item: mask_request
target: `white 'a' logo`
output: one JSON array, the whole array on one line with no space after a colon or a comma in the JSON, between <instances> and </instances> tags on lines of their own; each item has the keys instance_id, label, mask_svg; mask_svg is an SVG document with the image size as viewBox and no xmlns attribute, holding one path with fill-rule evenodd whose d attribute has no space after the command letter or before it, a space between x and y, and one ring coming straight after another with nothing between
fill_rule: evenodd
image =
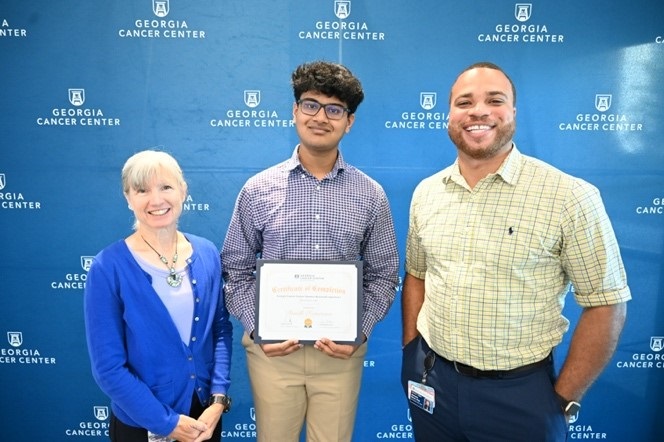
<instances>
[{"instance_id":1,"label":"white 'a' logo","mask_svg":"<svg viewBox=\"0 0 664 442\"><path fill-rule=\"evenodd\" d=\"M664 349L664 336L652 336L651 339L650 343L650 347L652 351L656 351L658 352Z\"/></svg>"},{"instance_id":2,"label":"white 'a' logo","mask_svg":"<svg viewBox=\"0 0 664 442\"><path fill-rule=\"evenodd\" d=\"M69 88L68 90L69 100L71 104L78 107L83 105L85 101L85 90L81 88Z\"/></svg>"},{"instance_id":3,"label":"white 'a' logo","mask_svg":"<svg viewBox=\"0 0 664 442\"><path fill-rule=\"evenodd\" d=\"M335 15L340 19L345 19L350 16L351 8L351 0L335 0L334 5Z\"/></svg>"},{"instance_id":4,"label":"white 'a' logo","mask_svg":"<svg viewBox=\"0 0 664 442\"><path fill-rule=\"evenodd\" d=\"M7 332L8 343L12 346L14 347L18 347L22 345L23 341L22 336L22 332L17 332L9 331L11 332Z\"/></svg>"},{"instance_id":5,"label":"white 'a' logo","mask_svg":"<svg viewBox=\"0 0 664 442\"><path fill-rule=\"evenodd\" d=\"M420 92L420 103L421 107L425 110L430 110L434 108L436 104L437 98L437 92Z\"/></svg>"},{"instance_id":6,"label":"white 'a' logo","mask_svg":"<svg viewBox=\"0 0 664 442\"><path fill-rule=\"evenodd\" d=\"M169 0L152 0L153 12L156 16L162 18L168 15L169 11Z\"/></svg>"},{"instance_id":7,"label":"white 'a' logo","mask_svg":"<svg viewBox=\"0 0 664 442\"><path fill-rule=\"evenodd\" d=\"M109 418L108 406L94 406L93 408L94 410L94 414L96 419L101 421L106 420Z\"/></svg>"},{"instance_id":8,"label":"white 'a' logo","mask_svg":"<svg viewBox=\"0 0 664 442\"><path fill-rule=\"evenodd\" d=\"M612 99L612 94L596 94L595 99L595 106L598 111L603 112L607 111L611 107Z\"/></svg>"},{"instance_id":9,"label":"white 'a' logo","mask_svg":"<svg viewBox=\"0 0 664 442\"><path fill-rule=\"evenodd\" d=\"M81 266L86 273L90 268L93 261L94 256L81 256Z\"/></svg>"},{"instance_id":10,"label":"white 'a' logo","mask_svg":"<svg viewBox=\"0 0 664 442\"><path fill-rule=\"evenodd\" d=\"M244 93L244 101L247 106L251 108L255 108L256 107L260 104L261 98L261 91L259 90L245 90Z\"/></svg>"},{"instance_id":11,"label":"white 'a' logo","mask_svg":"<svg viewBox=\"0 0 664 442\"><path fill-rule=\"evenodd\" d=\"M529 20L531 16L532 10L532 4L528 3L516 3L515 6L515 18L521 22L525 22Z\"/></svg>"}]
</instances>

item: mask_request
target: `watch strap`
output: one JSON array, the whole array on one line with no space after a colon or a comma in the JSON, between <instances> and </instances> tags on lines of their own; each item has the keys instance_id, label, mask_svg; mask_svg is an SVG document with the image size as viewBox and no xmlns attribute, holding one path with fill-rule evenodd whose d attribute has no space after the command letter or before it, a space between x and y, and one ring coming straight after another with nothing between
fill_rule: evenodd
<instances>
[{"instance_id":1,"label":"watch strap","mask_svg":"<svg viewBox=\"0 0 664 442\"><path fill-rule=\"evenodd\" d=\"M224 408L223 413L230 411L232 401L230 397L224 394L214 394L210 396L208 402L208 406L215 404L221 404Z\"/></svg>"}]
</instances>

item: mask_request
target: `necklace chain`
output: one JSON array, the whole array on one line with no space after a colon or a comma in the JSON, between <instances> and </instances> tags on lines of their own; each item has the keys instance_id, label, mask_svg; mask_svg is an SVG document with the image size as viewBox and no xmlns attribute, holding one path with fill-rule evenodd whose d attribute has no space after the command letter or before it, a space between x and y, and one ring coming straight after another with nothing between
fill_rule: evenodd
<instances>
[{"instance_id":1,"label":"necklace chain","mask_svg":"<svg viewBox=\"0 0 664 442\"><path fill-rule=\"evenodd\" d=\"M172 261L172 265L169 266L168 260L165 256L161 254L141 235L140 235L144 242L158 255L161 262L164 263L169 270L169 274L166 278L168 284L172 287L178 287L181 285L183 278L183 274L177 274L175 270L175 265L178 259L178 253L177 249L179 236L176 233L175 252Z\"/></svg>"}]
</instances>

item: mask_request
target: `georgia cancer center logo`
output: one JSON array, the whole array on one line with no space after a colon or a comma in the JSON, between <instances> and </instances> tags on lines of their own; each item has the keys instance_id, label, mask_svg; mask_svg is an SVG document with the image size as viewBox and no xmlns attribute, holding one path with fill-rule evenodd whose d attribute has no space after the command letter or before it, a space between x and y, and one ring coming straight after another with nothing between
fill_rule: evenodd
<instances>
[{"instance_id":1,"label":"georgia cancer center logo","mask_svg":"<svg viewBox=\"0 0 664 442\"><path fill-rule=\"evenodd\" d=\"M0 173L0 198L0 208L3 209L19 210L23 209L36 210L41 209L41 201L27 201L26 200L22 192L12 191L6 191L4 190L7 183L7 178L5 173Z\"/></svg>"},{"instance_id":2,"label":"georgia cancer center logo","mask_svg":"<svg viewBox=\"0 0 664 442\"><path fill-rule=\"evenodd\" d=\"M109 437L109 408L106 406L93 406L93 412L95 420L81 420L74 428L65 428L65 435L73 437Z\"/></svg>"},{"instance_id":3,"label":"georgia cancer center logo","mask_svg":"<svg viewBox=\"0 0 664 442\"><path fill-rule=\"evenodd\" d=\"M170 5L169 0L152 0L153 13L158 17L162 18L168 15L170 9Z\"/></svg>"},{"instance_id":4,"label":"georgia cancer center logo","mask_svg":"<svg viewBox=\"0 0 664 442\"><path fill-rule=\"evenodd\" d=\"M515 18L521 22L525 22L529 20L531 16L532 8L532 3L516 3L515 6Z\"/></svg>"},{"instance_id":5,"label":"georgia cancer center logo","mask_svg":"<svg viewBox=\"0 0 664 442\"><path fill-rule=\"evenodd\" d=\"M260 89L248 89L243 91L243 101L245 108L230 108L226 110L224 118L214 118L210 119L210 127L223 128L229 127L238 128L278 128L293 127L294 123L290 113L288 119L282 118L276 110L265 109L261 107L262 98Z\"/></svg>"},{"instance_id":6,"label":"georgia cancer center logo","mask_svg":"<svg viewBox=\"0 0 664 442\"><path fill-rule=\"evenodd\" d=\"M352 5L351 0L334 0L333 7L333 11L337 20L318 20L314 22L313 30L299 30L297 36L303 40L344 40L367 41L384 41L386 36L384 32L378 32L373 30L366 21L362 21L348 20L351 15Z\"/></svg>"},{"instance_id":7,"label":"georgia cancer center logo","mask_svg":"<svg viewBox=\"0 0 664 442\"><path fill-rule=\"evenodd\" d=\"M69 88L67 91L68 100L72 107L64 108L65 107L53 108L48 116L44 116L36 118L36 123L40 126L120 126L120 118L108 118L100 108L83 107L86 101L86 93L84 88Z\"/></svg>"},{"instance_id":8,"label":"georgia cancer center logo","mask_svg":"<svg viewBox=\"0 0 664 442\"><path fill-rule=\"evenodd\" d=\"M630 360L619 360L616 364L617 368L628 368L651 369L660 369L664 368L664 342L664 336L651 336L650 339L649 346L651 351L643 353L633 353Z\"/></svg>"},{"instance_id":9,"label":"georgia cancer center logo","mask_svg":"<svg viewBox=\"0 0 664 442\"><path fill-rule=\"evenodd\" d=\"M613 94L599 93L594 96L594 107L597 112L589 113L578 113L573 122L561 122L557 125L560 131L584 131L607 132L621 132L625 133L639 131L643 131L643 123L630 121L628 115L616 112L609 112L613 105Z\"/></svg>"},{"instance_id":10,"label":"georgia cancer center logo","mask_svg":"<svg viewBox=\"0 0 664 442\"><path fill-rule=\"evenodd\" d=\"M200 29L192 29L186 19L165 19L171 11L169 0L151 0L152 12L156 18L146 19L138 18L134 20L133 25L118 30L118 36L122 38L173 39L193 39L198 40L206 38L206 30Z\"/></svg>"},{"instance_id":11,"label":"georgia cancer center logo","mask_svg":"<svg viewBox=\"0 0 664 442\"><path fill-rule=\"evenodd\" d=\"M434 110L437 104L437 92L424 91L426 92L420 92L419 103L421 110L417 111L403 111L398 119L389 120L385 121L384 125L386 129L413 129L436 130L447 130L449 116L444 112L437 112Z\"/></svg>"},{"instance_id":12,"label":"georgia cancer center logo","mask_svg":"<svg viewBox=\"0 0 664 442\"><path fill-rule=\"evenodd\" d=\"M24 343L23 335L21 331L7 331L7 341L11 348L0 348L0 364L34 365L52 365L56 364L56 357L43 356L38 348L26 348L22 347Z\"/></svg>"},{"instance_id":13,"label":"georgia cancer center logo","mask_svg":"<svg viewBox=\"0 0 664 442\"><path fill-rule=\"evenodd\" d=\"M516 3L514 7L514 18L518 23L498 23L491 32L477 34L477 41L484 43L512 43L521 44L536 43L563 43L564 39L564 35L549 32L547 24L535 23L528 23L533 15L533 3ZM494 15L498 16L500 14L496 13Z\"/></svg>"},{"instance_id":14,"label":"georgia cancer center logo","mask_svg":"<svg viewBox=\"0 0 664 442\"><path fill-rule=\"evenodd\" d=\"M80 273L78 272L66 273L64 277L59 280L55 280L50 283L51 289L56 290L84 290L87 279L87 273L89 270L94 258L93 256L80 256L80 266L84 272Z\"/></svg>"}]
</instances>

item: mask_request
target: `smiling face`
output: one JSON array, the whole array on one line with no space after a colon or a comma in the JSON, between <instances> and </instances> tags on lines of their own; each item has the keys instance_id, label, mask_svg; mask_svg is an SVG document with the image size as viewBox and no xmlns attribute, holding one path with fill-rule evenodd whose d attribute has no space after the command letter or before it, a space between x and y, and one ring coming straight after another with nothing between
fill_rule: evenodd
<instances>
[{"instance_id":1,"label":"smiling face","mask_svg":"<svg viewBox=\"0 0 664 442\"><path fill-rule=\"evenodd\" d=\"M335 120L329 119L326 114L325 110L321 107L315 116L307 115L301 111L297 102L293 108L293 115L298 136L300 140L300 146L312 152L320 153L329 152L337 149L340 141L346 133L348 133L354 121L354 114L349 114L345 112L341 119ZM334 97L329 97L324 94L316 92L309 91L304 93L300 96L300 100L310 99L314 100L323 105L330 104L337 104L345 108L347 104Z\"/></svg>"},{"instance_id":2,"label":"smiling face","mask_svg":"<svg viewBox=\"0 0 664 442\"><path fill-rule=\"evenodd\" d=\"M177 223L182 211L182 205L186 196L186 189L174 174L168 172L164 167L158 167L151 175L147 177L142 185L132 185L125 194L129 206L134 212L137 223L137 230L145 229L153 231L177 227Z\"/></svg>"},{"instance_id":3,"label":"smiling face","mask_svg":"<svg viewBox=\"0 0 664 442\"><path fill-rule=\"evenodd\" d=\"M468 70L460 75L452 87L450 98L450 108L448 130L449 137L457 147L460 156L464 155L475 160L487 160L510 150L515 129L515 119L516 111L511 83L503 73L495 69L481 67Z\"/></svg>"}]
</instances>

